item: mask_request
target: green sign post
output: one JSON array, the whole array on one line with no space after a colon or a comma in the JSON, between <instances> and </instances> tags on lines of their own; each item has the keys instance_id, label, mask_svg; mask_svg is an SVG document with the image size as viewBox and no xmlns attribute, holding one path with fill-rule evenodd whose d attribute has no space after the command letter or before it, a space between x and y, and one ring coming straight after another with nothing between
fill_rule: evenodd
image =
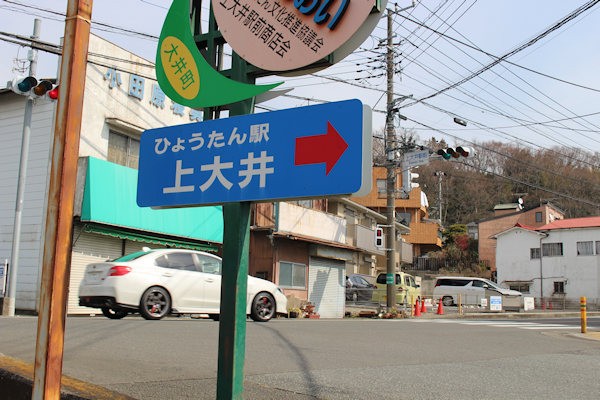
<instances>
[{"instance_id":1,"label":"green sign post","mask_svg":"<svg viewBox=\"0 0 600 400\"><path fill-rule=\"evenodd\" d=\"M163 25L156 55L156 71L159 84L166 95L174 101L192 108L205 108L205 119L213 117L211 107L229 104L229 116L250 114L253 110L253 96L267 91L279 85L253 85L255 78L248 73L248 64L234 53L231 69L231 79L214 69L200 52L190 28L190 0L174 0ZM250 202L227 203L223 207L224 228L222 281L221 285L217 395L217 399L242 399L244 374L246 325L248 260L249 250ZM216 27L216 23L211 11L209 19L209 32L195 37L211 57L210 61L217 65L217 48L225 43ZM199 21L200 3L195 10Z\"/></svg>"},{"instance_id":2,"label":"green sign post","mask_svg":"<svg viewBox=\"0 0 600 400\"><path fill-rule=\"evenodd\" d=\"M353 7L346 12L347 1L341 2L333 18L337 23L324 24L329 17L327 2L318 9L318 16L312 16L318 1L307 7L299 7L300 3L294 2L283 5L278 15L287 15L289 18L279 18L275 24L253 25L252 30L261 29L261 35L242 31L240 43L235 33L233 37L240 46L235 45L229 78L224 71L217 71L219 56L226 41L218 30L213 7L228 7L224 1L212 1L209 18L209 31L201 35L200 20L201 0L193 0L194 26L194 36L190 28L190 0L173 0L162 28L156 55L156 71L158 83L167 96L179 104L197 109L204 108L204 119L218 118L218 106L228 106L230 116L250 114L253 110L253 97L274 88L280 84L254 85L256 76L265 72L248 64L237 54L246 52L246 57L272 52L275 56L274 70L297 69L298 66L289 67L292 59L302 60L300 66L308 67L317 60L330 57L331 52L348 41L358 46L376 25L381 9L369 16L373 8L374 0L356 0ZM223 207L224 222L222 284L221 290L217 395L217 399L242 399L244 374L248 268L251 202L226 203ZM221 28L230 34L240 27L237 20L231 21L222 19L218 21ZM300 38L296 31L300 25L312 26L311 40ZM292 57L298 50L314 52L314 60L304 57ZM266 6L253 2L247 7L259 7L253 12L258 12ZM371 20L360 34L355 34L366 19ZM343 52L349 52L347 45ZM262 46L258 51L255 45Z\"/></svg>"},{"instance_id":3,"label":"green sign post","mask_svg":"<svg viewBox=\"0 0 600 400\"><path fill-rule=\"evenodd\" d=\"M247 279L249 264L250 214L251 202L246 202L223 204L224 223L222 283L221 294L221 312L219 332L219 346L217 392L217 399L242 399L244 374L246 326L247 290ZM247 63L234 52L232 63L233 78L243 81L253 80L247 73ZM248 100L231 105L230 110L230 116L250 114L253 110L253 100Z\"/></svg>"}]
</instances>

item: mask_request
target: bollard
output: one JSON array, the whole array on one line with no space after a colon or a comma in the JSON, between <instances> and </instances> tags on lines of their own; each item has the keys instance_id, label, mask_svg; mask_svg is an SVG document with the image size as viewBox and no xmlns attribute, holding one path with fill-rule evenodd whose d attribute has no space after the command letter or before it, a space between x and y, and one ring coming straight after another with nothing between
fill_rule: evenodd
<instances>
[{"instance_id":1,"label":"bollard","mask_svg":"<svg viewBox=\"0 0 600 400\"><path fill-rule=\"evenodd\" d=\"M586 297L581 296L583 297L580 297L581 327L581 333L586 333L587 331L587 309L586 311L587 306Z\"/></svg>"}]
</instances>

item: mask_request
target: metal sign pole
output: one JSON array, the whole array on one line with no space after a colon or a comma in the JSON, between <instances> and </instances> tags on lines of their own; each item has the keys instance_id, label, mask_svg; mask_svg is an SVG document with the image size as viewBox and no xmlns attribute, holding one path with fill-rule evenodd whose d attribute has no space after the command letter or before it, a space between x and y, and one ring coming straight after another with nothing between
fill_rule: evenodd
<instances>
[{"instance_id":1,"label":"metal sign pole","mask_svg":"<svg viewBox=\"0 0 600 400\"><path fill-rule=\"evenodd\" d=\"M244 374L243 370L245 360L247 289L249 254L250 226L250 202L227 203L223 206L224 222L223 257L221 297L221 312L219 332L219 347L218 366L217 399L242 399ZM232 62L232 73L234 79L243 82L249 82L253 80L247 75L247 63L234 52ZM230 108L230 116L250 114L253 110L253 99L233 104Z\"/></svg>"}]
</instances>

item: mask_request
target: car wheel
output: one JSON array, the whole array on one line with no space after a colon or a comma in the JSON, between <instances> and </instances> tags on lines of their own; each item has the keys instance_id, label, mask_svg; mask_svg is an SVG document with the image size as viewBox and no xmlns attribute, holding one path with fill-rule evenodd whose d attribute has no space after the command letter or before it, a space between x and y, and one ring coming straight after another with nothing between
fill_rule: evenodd
<instances>
[{"instance_id":1,"label":"car wheel","mask_svg":"<svg viewBox=\"0 0 600 400\"><path fill-rule=\"evenodd\" d=\"M266 292L262 292L258 294L253 298L250 314L251 319L257 322L266 322L270 320L275 315L275 311L276 307L275 301L272 295Z\"/></svg>"},{"instance_id":2,"label":"car wheel","mask_svg":"<svg viewBox=\"0 0 600 400\"><path fill-rule=\"evenodd\" d=\"M209 318L213 320L214 321L219 321L220 319L220 314L209 314Z\"/></svg>"},{"instance_id":3,"label":"car wheel","mask_svg":"<svg viewBox=\"0 0 600 400\"><path fill-rule=\"evenodd\" d=\"M155 286L146 290L142 296L140 302L140 313L142 317L148 320L158 320L166 316L170 312L171 304L171 300L167 291L163 288Z\"/></svg>"},{"instance_id":4,"label":"car wheel","mask_svg":"<svg viewBox=\"0 0 600 400\"><path fill-rule=\"evenodd\" d=\"M128 313L127 311L123 309L106 307L102 307L101 310L104 316L105 316L110 319L121 319L125 317Z\"/></svg>"},{"instance_id":5,"label":"car wheel","mask_svg":"<svg viewBox=\"0 0 600 400\"><path fill-rule=\"evenodd\" d=\"M442 302L444 306L452 306L454 302L452 296L445 296L442 298Z\"/></svg>"}]
</instances>

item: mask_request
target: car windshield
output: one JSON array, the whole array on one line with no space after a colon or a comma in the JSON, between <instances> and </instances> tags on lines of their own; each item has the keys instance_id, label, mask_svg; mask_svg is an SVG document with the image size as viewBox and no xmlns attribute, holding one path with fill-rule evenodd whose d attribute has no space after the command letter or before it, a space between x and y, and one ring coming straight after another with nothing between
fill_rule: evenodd
<instances>
[{"instance_id":1,"label":"car windshield","mask_svg":"<svg viewBox=\"0 0 600 400\"><path fill-rule=\"evenodd\" d=\"M113 262L122 262L131 261L139 258L150 253L150 251L140 251L125 255L115 259L111 260Z\"/></svg>"},{"instance_id":2,"label":"car windshield","mask_svg":"<svg viewBox=\"0 0 600 400\"><path fill-rule=\"evenodd\" d=\"M506 289L489 280L485 279L484 278L485 283L489 285L491 287L497 289Z\"/></svg>"}]
</instances>

